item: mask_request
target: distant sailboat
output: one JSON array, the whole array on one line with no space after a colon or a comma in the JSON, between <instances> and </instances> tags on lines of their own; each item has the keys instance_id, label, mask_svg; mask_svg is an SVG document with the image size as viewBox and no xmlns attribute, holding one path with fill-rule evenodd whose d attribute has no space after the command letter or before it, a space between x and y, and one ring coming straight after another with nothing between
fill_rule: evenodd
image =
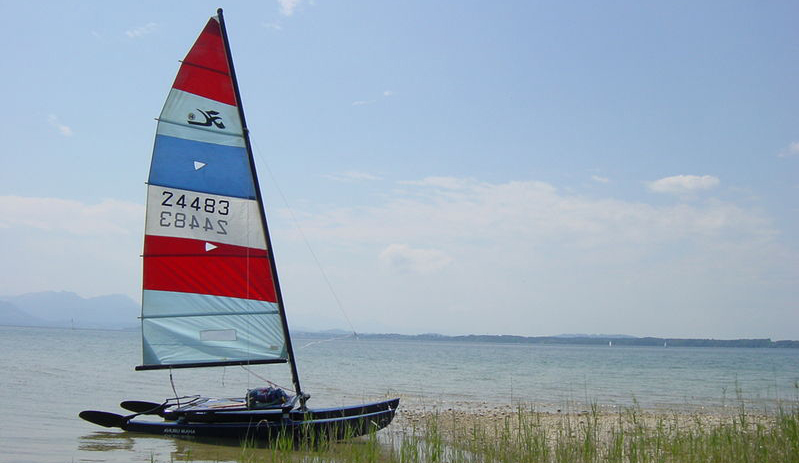
<instances>
[{"instance_id":1,"label":"distant sailboat","mask_svg":"<svg viewBox=\"0 0 799 463\"><path fill-rule=\"evenodd\" d=\"M295 394L273 387L249 390L246 397L231 399L200 397L166 399L162 402L123 401L122 407L135 413L127 416L92 410L81 412L79 416L95 424L138 432L178 436L251 438L269 440L281 435L301 439L354 437L388 426L395 414L400 399L352 406L314 409L305 407L309 396L301 388L249 138L221 9L211 18L182 63L159 119L149 177L144 246L142 317L143 363L137 370L289 363ZM141 414L163 417L160 421L138 419Z\"/></svg>"}]
</instances>

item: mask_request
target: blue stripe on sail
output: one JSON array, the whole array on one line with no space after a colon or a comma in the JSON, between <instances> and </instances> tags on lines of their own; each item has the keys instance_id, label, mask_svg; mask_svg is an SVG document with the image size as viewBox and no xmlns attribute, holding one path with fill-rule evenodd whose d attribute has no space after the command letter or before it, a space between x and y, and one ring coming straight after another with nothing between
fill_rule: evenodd
<instances>
[{"instance_id":1,"label":"blue stripe on sail","mask_svg":"<svg viewBox=\"0 0 799 463\"><path fill-rule=\"evenodd\" d=\"M274 303L234 298L174 292L144 290L143 295L143 316L142 325L144 365L172 365L234 361L284 360L288 358L282 330L281 318Z\"/></svg>"},{"instance_id":2,"label":"blue stripe on sail","mask_svg":"<svg viewBox=\"0 0 799 463\"><path fill-rule=\"evenodd\" d=\"M220 145L189 140L157 134L155 142L149 178L149 184L250 199L255 199L255 191L250 170L249 161L244 148Z\"/></svg>"}]
</instances>

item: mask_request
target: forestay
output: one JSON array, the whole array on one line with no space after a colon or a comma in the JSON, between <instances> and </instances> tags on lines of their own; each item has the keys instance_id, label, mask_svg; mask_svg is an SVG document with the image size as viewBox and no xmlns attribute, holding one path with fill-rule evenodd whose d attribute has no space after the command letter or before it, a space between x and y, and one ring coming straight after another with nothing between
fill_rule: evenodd
<instances>
[{"instance_id":1,"label":"forestay","mask_svg":"<svg viewBox=\"0 0 799 463\"><path fill-rule=\"evenodd\" d=\"M149 177L144 248L142 319L143 363L136 369L284 362L288 360L287 346L264 220L241 113L219 20L212 16L183 62L159 118Z\"/></svg>"}]
</instances>

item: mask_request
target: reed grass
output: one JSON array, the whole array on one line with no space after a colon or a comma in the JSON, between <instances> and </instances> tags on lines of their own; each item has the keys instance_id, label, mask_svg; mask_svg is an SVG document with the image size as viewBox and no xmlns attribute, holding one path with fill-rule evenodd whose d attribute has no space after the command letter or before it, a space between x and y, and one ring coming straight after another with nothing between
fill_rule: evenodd
<instances>
[{"instance_id":1,"label":"reed grass","mask_svg":"<svg viewBox=\"0 0 799 463\"><path fill-rule=\"evenodd\" d=\"M522 407L501 416L486 417L465 412L445 411L426 413L420 421L401 416L389 429L358 438L339 442L317 441L298 444L287 438L278 439L267 447L244 443L235 454L216 461L237 461L241 463L270 463L285 462L308 463L505 463L515 462L550 463L799 463L799 397L771 413L754 413L749 411L742 400L730 413L687 413L674 411L658 412L643 410L636 405L618 412L601 411L596 404L581 412L548 413ZM181 460L192 461L191 457L184 455Z\"/></svg>"},{"instance_id":2,"label":"reed grass","mask_svg":"<svg viewBox=\"0 0 799 463\"><path fill-rule=\"evenodd\" d=\"M298 447L289 440L284 439L267 448L242 447L241 463L284 462L316 463L329 462L354 463L480 463L484 462L575 463L615 462L622 463L799 463L799 399L797 402L770 414L752 414L742 404L731 414L688 414L675 412L655 413L644 411L635 406L618 413L601 412L596 405L581 413L553 414L522 408L496 419L487 420L467 413L442 412L429 414L415 425L396 423L388 431L338 443L318 442Z\"/></svg>"},{"instance_id":3,"label":"reed grass","mask_svg":"<svg viewBox=\"0 0 799 463\"><path fill-rule=\"evenodd\" d=\"M676 413L644 416L640 409L632 408L609 419L594 407L586 413L566 415L552 421L549 416L529 410L519 410L514 417L505 417L502 423L489 427L474 423L468 431L455 425L447 437L428 436L429 432L438 432L435 427L424 430L418 445L429 446L429 437L434 441L444 440L450 443L450 452L447 459L415 461L492 462L589 463L599 462L662 463L714 462L734 463L738 462L777 463L799 462L799 408L794 407L789 411L781 410L776 415L755 417L743 411L728 417L714 417L710 420L701 415L688 416ZM407 461L388 459L384 461Z\"/></svg>"}]
</instances>

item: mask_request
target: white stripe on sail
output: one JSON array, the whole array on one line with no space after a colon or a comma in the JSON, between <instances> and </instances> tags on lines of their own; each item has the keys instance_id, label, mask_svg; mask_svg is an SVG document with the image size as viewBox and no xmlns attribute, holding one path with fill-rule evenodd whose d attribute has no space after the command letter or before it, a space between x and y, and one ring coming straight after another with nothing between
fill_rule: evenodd
<instances>
[{"instance_id":1,"label":"white stripe on sail","mask_svg":"<svg viewBox=\"0 0 799 463\"><path fill-rule=\"evenodd\" d=\"M171 89L159 119L157 134L215 144L239 147L245 146L237 107L206 98L176 89Z\"/></svg>"},{"instance_id":2,"label":"white stripe on sail","mask_svg":"<svg viewBox=\"0 0 799 463\"><path fill-rule=\"evenodd\" d=\"M148 185L148 194L145 233L149 235L193 239L265 250L266 245L257 201L234 197L216 195L154 185Z\"/></svg>"}]
</instances>

